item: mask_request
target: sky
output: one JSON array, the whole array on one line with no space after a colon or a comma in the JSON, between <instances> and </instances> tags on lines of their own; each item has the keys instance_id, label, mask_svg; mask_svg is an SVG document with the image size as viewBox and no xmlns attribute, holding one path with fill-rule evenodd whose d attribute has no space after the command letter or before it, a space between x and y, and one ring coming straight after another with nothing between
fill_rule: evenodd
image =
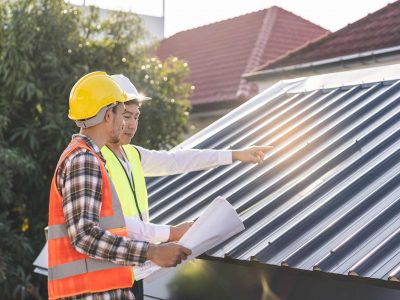
<instances>
[{"instance_id":1,"label":"sky","mask_svg":"<svg viewBox=\"0 0 400 300\"><path fill-rule=\"evenodd\" d=\"M285 9L331 31L335 31L389 4L395 0L228 0L200 0L196 1L192 0L165 0L165 33L166 37L170 36L177 32L219 21L270 7L275 5ZM163 0L85 0L87 6L91 4L105 8L126 10L133 11L137 13L158 16L163 16ZM69 0L70 3L82 4L83 0Z\"/></svg>"}]
</instances>

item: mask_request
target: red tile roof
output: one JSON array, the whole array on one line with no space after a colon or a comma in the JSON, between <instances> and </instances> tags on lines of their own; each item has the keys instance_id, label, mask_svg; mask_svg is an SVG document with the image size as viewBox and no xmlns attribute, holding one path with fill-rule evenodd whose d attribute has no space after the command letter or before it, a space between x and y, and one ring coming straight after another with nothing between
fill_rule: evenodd
<instances>
[{"instance_id":1,"label":"red tile roof","mask_svg":"<svg viewBox=\"0 0 400 300\"><path fill-rule=\"evenodd\" d=\"M314 24L278 7L270 8L204 26L181 32L161 41L157 54L162 59L171 56L175 56L188 62L191 74L187 81L195 85L195 90L191 100L193 106L198 105L225 101L246 100L258 92L255 83L249 83L241 78L242 74L251 71L266 61L272 60L292 49L298 47L308 41L326 33L326 30Z\"/></svg>"},{"instance_id":2,"label":"red tile roof","mask_svg":"<svg viewBox=\"0 0 400 300\"><path fill-rule=\"evenodd\" d=\"M274 61L266 60L262 66L255 69L258 71L263 70L267 70L321 60L337 57L391 47L400 45L400 1L396 1L377 11L351 24L336 32L329 34L290 52L278 58Z\"/></svg>"}]
</instances>

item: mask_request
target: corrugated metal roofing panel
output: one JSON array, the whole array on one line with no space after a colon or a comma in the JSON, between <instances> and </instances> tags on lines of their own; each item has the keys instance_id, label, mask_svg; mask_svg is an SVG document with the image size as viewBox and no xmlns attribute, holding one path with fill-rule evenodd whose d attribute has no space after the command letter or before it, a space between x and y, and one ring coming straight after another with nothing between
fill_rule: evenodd
<instances>
[{"instance_id":1,"label":"corrugated metal roofing panel","mask_svg":"<svg viewBox=\"0 0 400 300\"><path fill-rule=\"evenodd\" d=\"M184 147L226 149L231 147L235 149L257 144L272 144L275 148L267 155L263 164L254 166L237 163L211 170L149 180L150 215L153 222L174 224L197 217L206 206L218 195L225 196L243 218L246 230L208 252L209 255L244 260L255 259L261 263L387 280L399 280L400 263L400 81L391 79L347 85L345 74L341 81L324 88L322 84L313 90L301 90L296 81L282 82L251 100L182 145Z\"/></svg>"}]
</instances>

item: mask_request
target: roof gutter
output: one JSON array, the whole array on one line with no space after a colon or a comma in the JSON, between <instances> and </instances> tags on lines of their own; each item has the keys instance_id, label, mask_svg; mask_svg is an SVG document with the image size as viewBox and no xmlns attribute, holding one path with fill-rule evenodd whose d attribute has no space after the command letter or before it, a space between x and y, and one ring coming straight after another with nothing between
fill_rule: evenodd
<instances>
[{"instance_id":1,"label":"roof gutter","mask_svg":"<svg viewBox=\"0 0 400 300\"><path fill-rule=\"evenodd\" d=\"M400 51L400 46L386 48L354 54L348 55L327 59L306 63L300 64L284 67L247 73L243 74L242 77L250 81L260 79L266 76L292 72L299 71L312 68L316 68L324 66L328 66L334 64L342 62L358 61L370 57L383 56L389 54L393 54Z\"/></svg>"}]
</instances>

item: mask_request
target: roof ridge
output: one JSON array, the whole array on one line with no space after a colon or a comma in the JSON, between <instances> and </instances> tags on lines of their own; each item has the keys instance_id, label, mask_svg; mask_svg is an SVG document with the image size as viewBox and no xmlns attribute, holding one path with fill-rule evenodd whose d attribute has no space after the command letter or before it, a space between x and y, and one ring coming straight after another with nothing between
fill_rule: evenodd
<instances>
[{"instance_id":1,"label":"roof ridge","mask_svg":"<svg viewBox=\"0 0 400 300\"><path fill-rule=\"evenodd\" d=\"M370 17L378 15L386 11L391 6L396 4L400 4L400 0L398 0L391 3L389 3L385 6L373 12L368 14L362 18L355 21L355 22L347 24L346 26L334 32L330 32L315 39L304 44L299 47L289 51L281 56L253 70L254 71L260 71L272 66L280 61L290 57L294 54L304 50L307 48L316 46L333 38L351 28L354 26L359 25L369 20Z\"/></svg>"},{"instance_id":2,"label":"roof ridge","mask_svg":"<svg viewBox=\"0 0 400 300\"><path fill-rule=\"evenodd\" d=\"M254 11L249 12L241 15L236 16L221 20L209 23L202 25L196 26L192 28L187 29L177 32L174 34L164 39L168 39L180 34L190 31L206 27L214 25L220 23L232 20L238 18L239 18L253 14L259 13L263 11L267 11L273 7L269 7L271 8L266 8Z\"/></svg>"},{"instance_id":3,"label":"roof ridge","mask_svg":"<svg viewBox=\"0 0 400 300\"><path fill-rule=\"evenodd\" d=\"M244 72L245 73L253 69L258 66L263 55L266 46L270 38L273 27L277 18L278 10L275 5L267 10L264 17L263 22L258 33L254 46L251 52L247 63ZM244 98L248 97L251 88L249 82L243 78L241 78L239 84L238 89L236 94L238 98Z\"/></svg>"},{"instance_id":4,"label":"roof ridge","mask_svg":"<svg viewBox=\"0 0 400 300\"><path fill-rule=\"evenodd\" d=\"M298 15L277 5L273 5L273 6L266 8L253 11L240 15L221 20L202 25L197 26L190 28L177 32L170 36L163 39L168 39L175 36L176 35L189 31L198 29L224 22L239 18L253 14L259 13L263 11L265 11L266 14L268 10L273 9L288 13L307 22L312 25L316 26L324 30L328 30L321 26L310 21L301 16Z\"/></svg>"}]
</instances>

